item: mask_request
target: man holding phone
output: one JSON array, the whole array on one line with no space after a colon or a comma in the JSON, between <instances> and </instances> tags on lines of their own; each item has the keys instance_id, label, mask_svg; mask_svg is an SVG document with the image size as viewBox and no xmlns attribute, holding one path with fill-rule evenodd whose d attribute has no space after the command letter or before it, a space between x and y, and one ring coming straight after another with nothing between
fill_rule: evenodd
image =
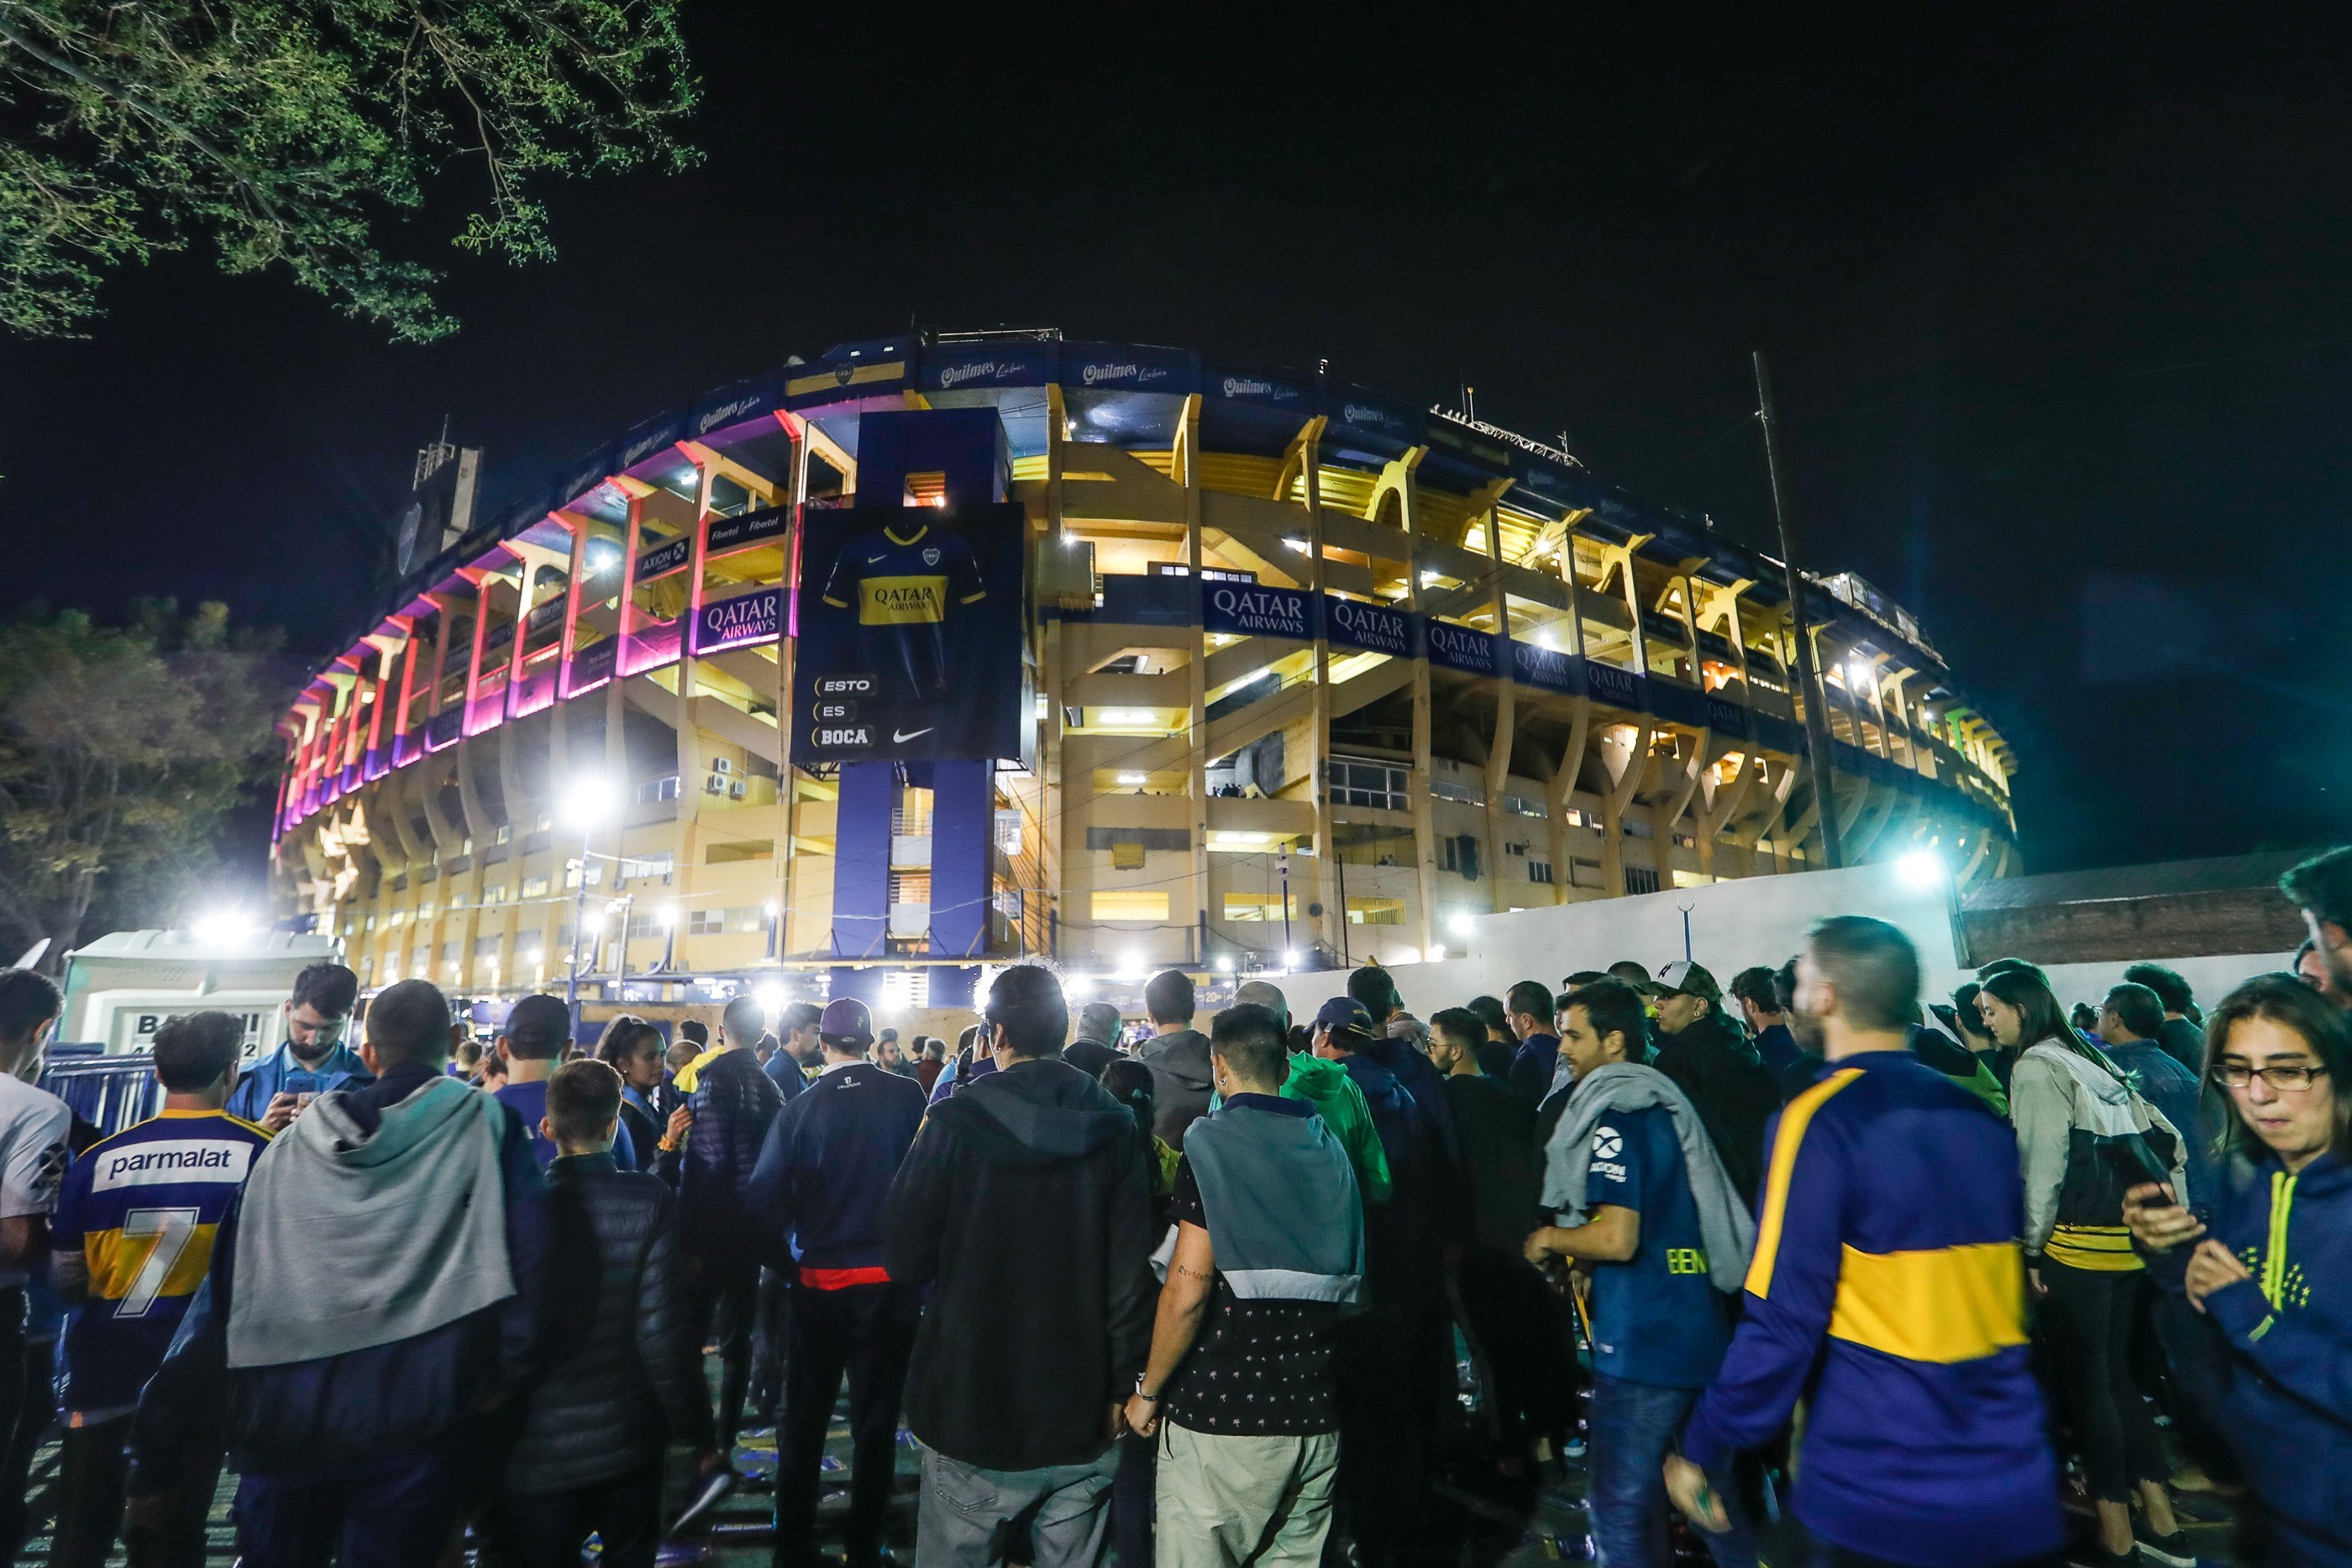
<instances>
[{"instance_id":1,"label":"man holding phone","mask_svg":"<svg viewBox=\"0 0 2352 1568\"><path fill-rule=\"evenodd\" d=\"M344 1039L358 998L358 977L350 968L332 962L307 966L297 977L291 995L282 1007L287 1040L277 1051L251 1065L243 1074L225 1109L228 1114L256 1124L273 1134L283 1130L319 1092L370 1085L375 1079Z\"/></svg>"}]
</instances>

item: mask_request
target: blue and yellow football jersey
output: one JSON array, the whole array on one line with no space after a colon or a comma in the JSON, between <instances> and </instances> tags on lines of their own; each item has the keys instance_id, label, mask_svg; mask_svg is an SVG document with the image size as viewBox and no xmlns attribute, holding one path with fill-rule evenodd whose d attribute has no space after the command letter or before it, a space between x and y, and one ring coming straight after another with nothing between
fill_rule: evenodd
<instances>
[{"instance_id":1,"label":"blue and yellow football jersey","mask_svg":"<svg viewBox=\"0 0 2352 1568\"><path fill-rule=\"evenodd\" d=\"M66 1374L62 1407L71 1418L128 1409L161 1363L192 1296L207 1275L215 1238L268 1134L224 1112L167 1111L92 1146L68 1167L50 1231L56 1252L81 1251L89 1270L89 1300L73 1312L65 1332Z\"/></svg>"},{"instance_id":2,"label":"blue and yellow football jersey","mask_svg":"<svg viewBox=\"0 0 2352 1568\"><path fill-rule=\"evenodd\" d=\"M987 591L970 544L961 536L917 520L904 528L886 526L851 538L835 560L822 596L825 604L856 613L858 673L874 674L891 687L890 695L919 699L940 696L947 690L945 626L955 609L984 601Z\"/></svg>"}]
</instances>

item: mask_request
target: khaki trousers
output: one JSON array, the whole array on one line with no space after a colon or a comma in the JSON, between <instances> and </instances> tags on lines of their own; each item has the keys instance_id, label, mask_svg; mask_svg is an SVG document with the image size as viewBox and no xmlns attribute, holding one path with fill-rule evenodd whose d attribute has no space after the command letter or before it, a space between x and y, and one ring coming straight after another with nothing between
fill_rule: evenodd
<instances>
[{"instance_id":1,"label":"khaki trousers","mask_svg":"<svg viewBox=\"0 0 2352 1568\"><path fill-rule=\"evenodd\" d=\"M1305 1436L1240 1437L1201 1434L1171 1421L1163 1426L1157 1473L1155 1568L1317 1568L1331 1520L1339 1443L1336 1431Z\"/></svg>"}]
</instances>

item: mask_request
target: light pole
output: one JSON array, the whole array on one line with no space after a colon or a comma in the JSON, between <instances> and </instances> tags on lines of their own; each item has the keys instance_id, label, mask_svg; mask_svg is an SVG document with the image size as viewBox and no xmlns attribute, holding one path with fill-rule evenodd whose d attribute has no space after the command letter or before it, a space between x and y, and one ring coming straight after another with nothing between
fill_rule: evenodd
<instances>
[{"instance_id":1,"label":"light pole","mask_svg":"<svg viewBox=\"0 0 2352 1568\"><path fill-rule=\"evenodd\" d=\"M595 824L611 810L612 796L602 779L587 778L575 781L567 795L564 807L565 820L582 832L572 945L567 984L567 1007L576 1034L580 1019L578 998L591 841Z\"/></svg>"}]
</instances>

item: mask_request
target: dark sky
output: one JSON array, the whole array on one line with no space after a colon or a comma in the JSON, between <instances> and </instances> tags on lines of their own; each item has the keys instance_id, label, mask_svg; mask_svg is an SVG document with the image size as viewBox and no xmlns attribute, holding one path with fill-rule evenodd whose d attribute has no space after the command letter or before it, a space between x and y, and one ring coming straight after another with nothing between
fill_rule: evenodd
<instances>
[{"instance_id":1,"label":"dark sky","mask_svg":"<svg viewBox=\"0 0 2352 1568\"><path fill-rule=\"evenodd\" d=\"M402 243L447 267L465 332L436 347L394 347L278 277L226 279L202 249L120 279L90 340L0 350L0 612L36 594L111 611L134 593L223 598L312 654L333 651L362 609L360 542L395 511L415 448L440 428L486 450L491 501L542 481L595 441L712 385L841 340L926 325L1057 324L1073 335L1172 343L1311 366L1426 401L1470 378L1484 418L1568 444L1605 476L1769 547L1769 517L1748 372L1750 348L1774 356L1809 565L1857 570L1912 609L2020 752L2019 811L2030 866L2056 870L2352 838L2340 587L2352 479L2352 141L2344 28L2206 31L2185 12L2110 6L1993 24L1922 13L1878 27L1647 12L1532 31L1301 15L1097 8L1014 32L1015 7L969 7L942 32L916 9L702 2L688 19L707 87L699 171L553 190L560 260L519 272L443 250L451 211L429 212Z\"/></svg>"}]
</instances>

